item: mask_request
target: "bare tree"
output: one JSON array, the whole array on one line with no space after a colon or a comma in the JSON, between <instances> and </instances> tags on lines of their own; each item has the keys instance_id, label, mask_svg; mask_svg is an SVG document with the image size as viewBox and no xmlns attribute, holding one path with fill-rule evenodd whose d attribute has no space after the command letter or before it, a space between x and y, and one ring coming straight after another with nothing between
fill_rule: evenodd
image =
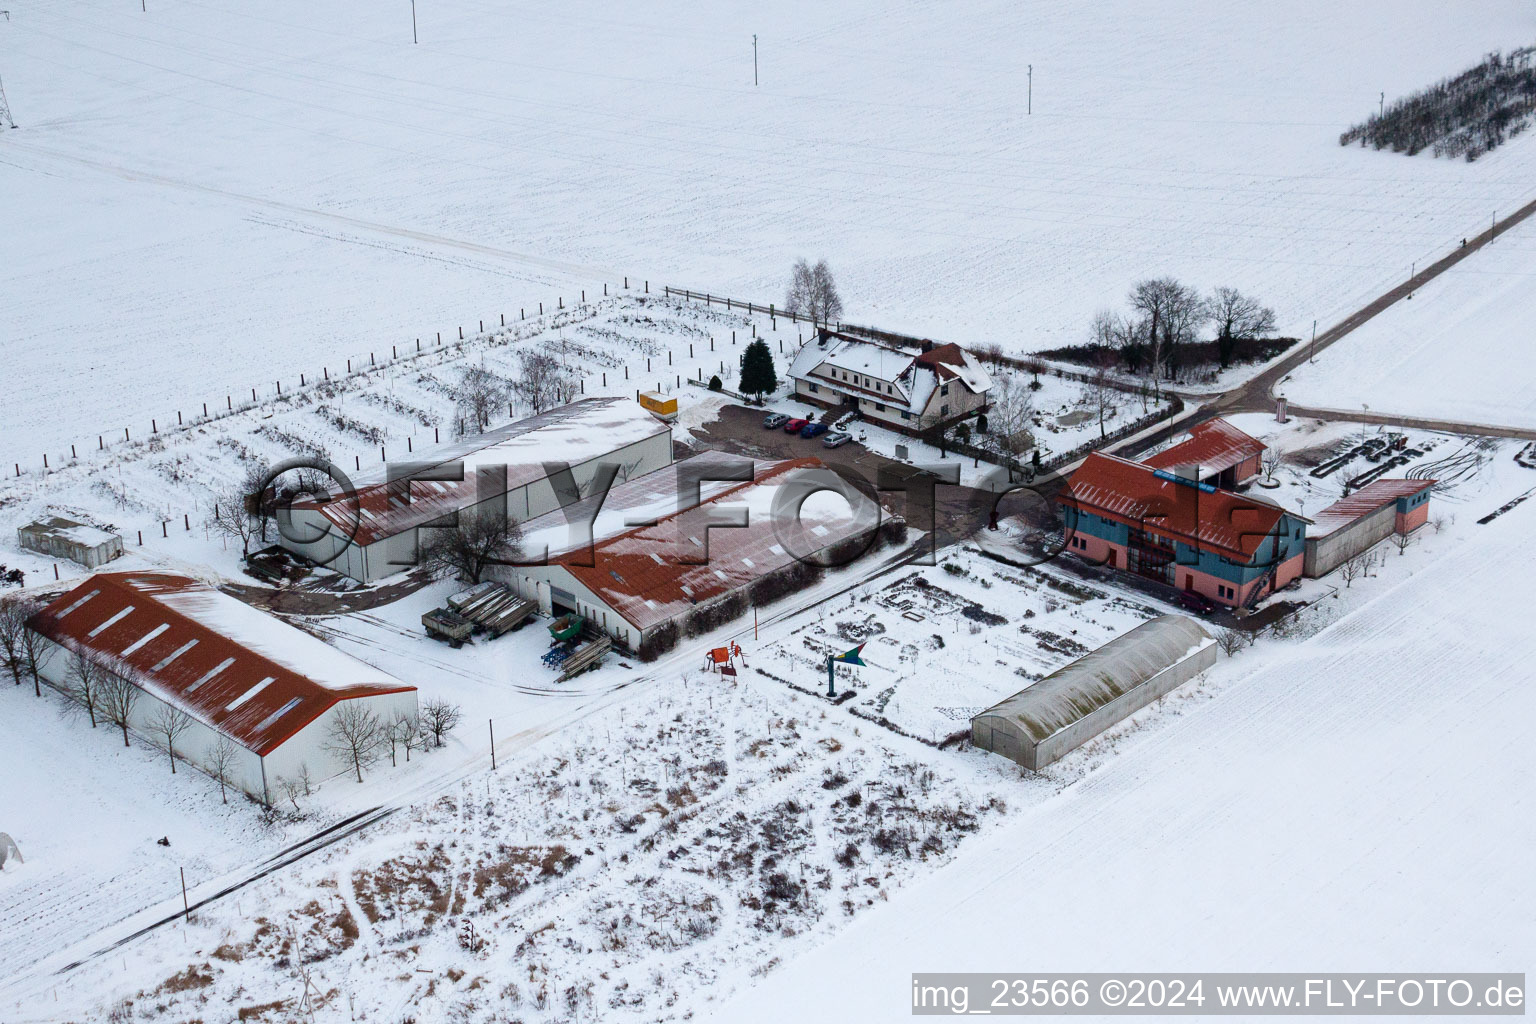
<instances>
[{"instance_id":1,"label":"bare tree","mask_svg":"<svg viewBox=\"0 0 1536 1024\"><path fill-rule=\"evenodd\" d=\"M988 431L999 448L1016 461L1035 446L1033 431L1034 393L1020 375L1009 373L995 378L989 393ZM1010 483L1012 470L1010 465Z\"/></svg>"},{"instance_id":2,"label":"bare tree","mask_svg":"<svg viewBox=\"0 0 1536 1024\"><path fill-rule=\"evenodd\" d=\"M276 517L278 505L278 492L270 476L270 467L266 461L258 460L248 466L240 484L240 491L243 497L246 510L254 520L254 527L264 544L267 540L269 526Z\"/></svg>"},{"instance_id":3,"label":"bare tree","mask_svg":"<svg viewBox=\"0 0 1536 1024\"><path fill-rule=\"evenodd\" d=\"M1101 348L1096 354L1086 382L1085 399L1090 410L1096 413L1101 433L1101 439L1106 438L1105 416L1115 408L1118 394L1112 373L1116 360L1113 349Z\"/></svg>"},{"instance_id":4,"label":"bare tree","mask_svg":"<svg viewBox=\"0 0 1536 1024\"><path fill-rule=\"evenodd\" d=\"M85 712L89 717L93 729L97 726L97 712L101 709L102 693L105 683L105 669L84 652L72 652L64 686L64 693L70 702L68 706Z\"/></svg>"},{"instance_id":5,"label":"bare tree","mask_svg":"<svg viewBox=\"0 0 1536 1024\"><path fill-rule=\"evenodd\" d=\"M296 777L296 781L300 784L303 794L307 797L311 795L314 784L311 771L306 761L300 763Z\"/></svg>"},{"instance_id":6,"label":"bare tree","mask_svg":"<svg viewBox=\"0 0 1536 1024\"><path fill-rule=\"evenodd\" d=\"M1142 280L1134 286L1129 298L1130 305L1140 316L1138 329L1146 348L1146 368L1149 376L1155 381L1166 366L1176 367L1179 361L1177 348L1193 340L1195 333L1208 316L1205 303L1196 291L1171 277Z\"/></svg>"},{"instance_id":7,"label":"bare tree","mask_svg":"<svg viewBox=\"0 0 1536 1024\"><path fill-rule=\"evenodd\" d=\"M103 667L100 678L100 710L108 722L120 728L125 748L129 746L128 730L133 711L143 691L119 668Z\"/></svg>"},{"instance_id":8,"label":"bare tree","mask_svg":"<svg viewBox=\"0 0 1536 1024\"><path fill-rule=\"evenodd\" d=\"M405 749L405 761L409 764L411 751L421 737L421 726L418 716L404 710L397 710L391 717L388 727L392 765L396 764L396 744Z\"/></svg>"},{"instance_id":9,"label":"bare tree","mask_svg":"<svg viewBox=\"0 0 1536 1024\"><path fill-rule=\"evenodd\" d=\"M18 686L22 683L24 667L23 637L27 630L26 622L30 616L30 611L25 600L19 595L0 597L0 658Z\"/></svg>"},{"instance_id":10,"label":"bare tree","mask_svg":"<svg viewBox=\"0 0 1536 1024\"><path fill-rule=\"evenodd\" d=\"M194 723L192 718L180 709L168 704L164 704L153 713L146 724L149 731L166 747L173 775L177 772L176 763L176 742Z\"/></svg>"},{"instance_id":11,"label":"bare tree","mask_svg":"<svg viewBox=\"0 0 1536 1024\"><path fill-rule=\"evenodd\" d=\"M1340 567L1340 576L1345 581L1347 590L1354 580L1365 576L1371 567L1373 560L1368 550L1356 554L1345 560Z\"/></svg>"},{"instance_id":12,"label":"bare tree","mask_svg":"<svg viewBox=\"0 0 1536 1024\"><path fill-rule=\"evenodd\" d=\"M513 386L513 391L525 406L529 407L535 415L559 404L566 391L563 380L568 375L557 359L548 352L526 349L519 352L519 376Z\"/></svg>"},{"instance_id":13,"label":"bare tree","mask_svg":"<svg viewBox=\"0 0 1536 1024\"><path fill-rule=\"evenodd\" d=\"M40 633L31 629L24 629L21 634L20 641L22 660L33 682L35 696L41 697L40 681L42 668L60 649L54 645ZM45 606L41 600L30 598L25 599L28 610L27 619L41 611Z\"/></svg>"},{"instance_id":14,"label":"bare tree","mask_svg":"<svg viewBox=\"0 0 1536 1024\"><path fill-rule=\"evenodd\" d=\"M207 525L230 538L241 541L243 554L249 554L249 544L258 531L258 522L247 501L248 495L238 486L217 495L212 512L207 520Z\"/></svg>"},{"instance_id":15,"label":"bare tree","mask_svg":"<svg viewBox=\"0 0 1536 1024\"><path fill-rule=\"evenodd\" d=\"M1265 449L1261 456L1261 467L1265 474L1266 479L1272 482L1283 460L1283 456L1278 449L1271 447Z\"/></svg>"},{"instance_id":16,"label":"bare tree","mask_svg":"<svg viewBox=\"0 0 1536 1024\"><path fill-rule=\"evenodd\" d=\"M294 777L280 776L276 780L285 797L289 800L296 812L300 810L297 800L298 795L305 790L305 784L301 779Z\"/></svg>"},{"instance_id":17,"label":"bare tree","mask_svg":"<svg viewBox=\"0 0 1536 1024\"><path fill-rule=\"evenodd\" d=\"M1413 535L1405 533L1399 533L1393 535L1392 542L1397 548L1401 556L1406 554L1406 550L1414 541Z\"/></svg>"},{"instance_id":18,"label":"bare tree","mask_svg":"<svg viewBox=\"0 0 1536 1024\"><path fill-rule=\"evenodd\" d=\"M354 700L340 703L328 726L324 746L329 752L351 765L360 784L363 780L363 771L377 763L385 730L379 716L360 701Z\"/></svg>"},{"instance_id":19,"label":"bare tree","mask_svg":"<svg viewBox=\"0 0 1536 1024\"><path fill-rule=\"evenodd\" d=\"M792 269L791 282L784 305L787 312L809 317L814 323L829 324L841 317L843 310L843 304L838 293L832 272L823 258L812 268L805 259L800 259Z\"/></svg>"},{"instance_id":20,"label":"bare tree","mask_svg":"<svg viewBox=\"0 0 1536 1024\"><path fill-rule=\"evenodd\" d=\"M1218 287L1208 303L1210 318L1215 324L1220 364L1223 369L1229 366L1238 342L1273 333L1276 329L1276 318L1273 309L1261 305L1258 300L1244 295L1231 287Z\"/></svg>"},{"instance_id":21,"label":"bare tree","mask_svg":"<svg viewBox=\"0 0 1536 1024\"><path fill-rule=\"evenodd\" d=\"M1246 644L1242 631L1230 628L1224 628L1217 632L1216 641L1219 648L1226 656L1231 657Z\"/></svg>"},{"instance_id":22,"label":"bare tree","mask_svg":"<svg viewBox=\"0 0 1536 1024\"><path fill-rule=\"evenodd\" d=\"M507 382L484 368L472 366L462 371L460 383L457 392L457 417L460 424L468 424L462 432L477 434L483 432L489 425L493 415L507 403L510 391Z\"/></svg>"},{"instance_id":23,"label":"bare tree","mask_svg":"<svg viewBox=\"0 0 1536 1024\"><path fill-rule=\"evenodd\" d=\"M517 520L500 512L460 512L457 525L434 530L421 549L421 562L437 571L450 572L456 577L472 583L480 583L493 566L515 561L522 556L522 526Z\"/></svg>"},{"instance_id":24,"label":"bare tree","mask_svg":"<svg viewBox=\"0 0 1536 1024\"><path fill-rule=\"evenodd\" d=\"M227 789L235 786L234 774L238 761L239 749L227 735L220 735L219 739L206 756L204 767L208 774L219 784L222 802L227 804Z\"/></svg>"},{"instance_id":25,"label":"bare tree","mask_svg":"<svg viewBox=\"0 0 1536 1024\"><path fill-rule=\"evenodd\" d=\"M459 706L440 699L432 699L424 703L421 708L421 720L426 731L432 736L437 747L442 747L444 737L456 727L461 717L461 710Z\"/></svg>"}]
</instances>

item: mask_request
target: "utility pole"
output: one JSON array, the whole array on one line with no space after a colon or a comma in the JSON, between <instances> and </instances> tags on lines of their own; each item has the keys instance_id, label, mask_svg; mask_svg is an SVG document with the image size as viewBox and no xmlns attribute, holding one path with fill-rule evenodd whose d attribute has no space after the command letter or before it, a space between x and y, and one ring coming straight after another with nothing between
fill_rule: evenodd
<instances>
[{"instance_id":1,"label":"utility pole","mask_svg":"<svg viewBox=\"0 0 1536 1024\"><path fill-rule=\"evenodd\" d=\"M1384 91L1380 93L1379 102L1379 113L1378 118L1381 119L1384 115Z\"/></svg>"},{"instance_id":2,"label":"utility pole","mask_svg":"<svg viewBox=\"0 0 1536 1024\"><path fill-rule=\"evenodd\" d=\"M12 117L4 91L3 86L3 82L0 82L0 123L3 123L7 128L15 129L17 126Z\"/></svg>"},{"instance_id":3,"label":"utility pole","mask_svg":"<svg viewBox=\"0 0 1536 1024\"><path fill-rule=\"evenodd\" d=\"M1491 215L1490 234L1490 242L1493 240L1496 232L1496 211ZM4 101L3 92L0 92L0 107L4 107ZM13 123L11 127L15 127Z\"/></svg>"},{"instance_id":4,"label":"utility pole","mask_svg":"<svg viewBox=\"0 0 1536 1024\"><path fill-rule=\"evenodd\" d=\"M754 86L758 86L758 55L757 34L753 33L753 40L754 68Z\"/></svg>"},{"instance_id":5,"label":"utility pole","mask_svg":"<svg viewBox=\"0 0 1536 1024\"><path fill-rule=\"evenodd\" d=\"M1024 104L1024 113L1032 115L1035 111L1035 67L1032 63L1029 67L1029 91L1025 93Z\"/></svg>"},{"instance_id":6,"label":"utility pole","mask_svg":"<svg viewBox=\"0 0 1536 1024\"><path fill-rule=\"evenodd\" d=\"M411 0L413 35L413 44L418 43L417 32L416 9L415 0Z\"/></svg>"},{"instance_id":7,"label":"utility pole","mask_svg":"<svg viewBox=\"0 0 1536 1024\"><path fill-rule=\"evenodd\" d=\"M1315 362L1316 331L1317 321L1315 318L1312 327L1312 336L1310 353L1309 358L1309 362Z\"/></svg>"}]
</instances>

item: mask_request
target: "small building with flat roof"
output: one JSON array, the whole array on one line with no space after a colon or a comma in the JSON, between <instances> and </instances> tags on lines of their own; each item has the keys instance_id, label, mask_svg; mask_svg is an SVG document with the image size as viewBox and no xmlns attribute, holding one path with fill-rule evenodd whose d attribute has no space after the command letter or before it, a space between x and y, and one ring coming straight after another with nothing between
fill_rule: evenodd
<instances>
[{"instance_id":1,"label":"small building with flat roof","mask_svg":"<svg viewBox=\"0 0 1536 1024\"><path fill-rule=\"evenodd\" d=\"M1177 614L1152 619L972 718L972 742L976 747L998 753L1032 770L1040 770L1211 666L1216 660L1215 640L1194 620Z\"/></svg>"},{"instance_id":2,"label":"small building with flat roof","mask_svg":"<svg viewBox=\"0 0 1536 1024\"><path fill-rule=\"evenodd\" d=\"M18 542L22 548L58 558L63 558L93 569L120 556L123 551L122 538L117 534L55 515L34 522L18 528Z\"/></svg>"}]
</instances>

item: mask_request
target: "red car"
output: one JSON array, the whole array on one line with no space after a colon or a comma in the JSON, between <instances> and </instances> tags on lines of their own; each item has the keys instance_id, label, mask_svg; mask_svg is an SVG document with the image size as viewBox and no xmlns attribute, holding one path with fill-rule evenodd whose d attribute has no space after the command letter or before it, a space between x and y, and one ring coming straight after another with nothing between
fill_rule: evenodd
<instances>
[{"instance_id":1,"label":"red car","mask_svg":"<svg viewBox=\"0 0 1536 1024\"><path fill-rule=\"evenodd\" d=\"M784 432L789 433L798 433L806 426L809 420L802 418L795 418L788 421L783 427Z\"/></svg>"}]
</instances>

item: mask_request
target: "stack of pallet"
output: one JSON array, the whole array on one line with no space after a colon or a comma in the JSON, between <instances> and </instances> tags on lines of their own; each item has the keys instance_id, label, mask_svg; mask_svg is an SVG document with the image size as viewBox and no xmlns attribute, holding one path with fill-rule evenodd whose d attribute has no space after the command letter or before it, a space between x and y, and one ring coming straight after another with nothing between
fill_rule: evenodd
<instances>
[{"instance_id":1,"label":"stack of pallet","mask_svg":"<svg viewBox=\"0 0 1536 1024\"><path fill-rule=\"evenodd\" d=\"M536 603L519 597L507 584L497 581L485 581L448 599L448 608L482 628L494 638L520 626L536 609Z\"/></svg>"}]
</instances>

